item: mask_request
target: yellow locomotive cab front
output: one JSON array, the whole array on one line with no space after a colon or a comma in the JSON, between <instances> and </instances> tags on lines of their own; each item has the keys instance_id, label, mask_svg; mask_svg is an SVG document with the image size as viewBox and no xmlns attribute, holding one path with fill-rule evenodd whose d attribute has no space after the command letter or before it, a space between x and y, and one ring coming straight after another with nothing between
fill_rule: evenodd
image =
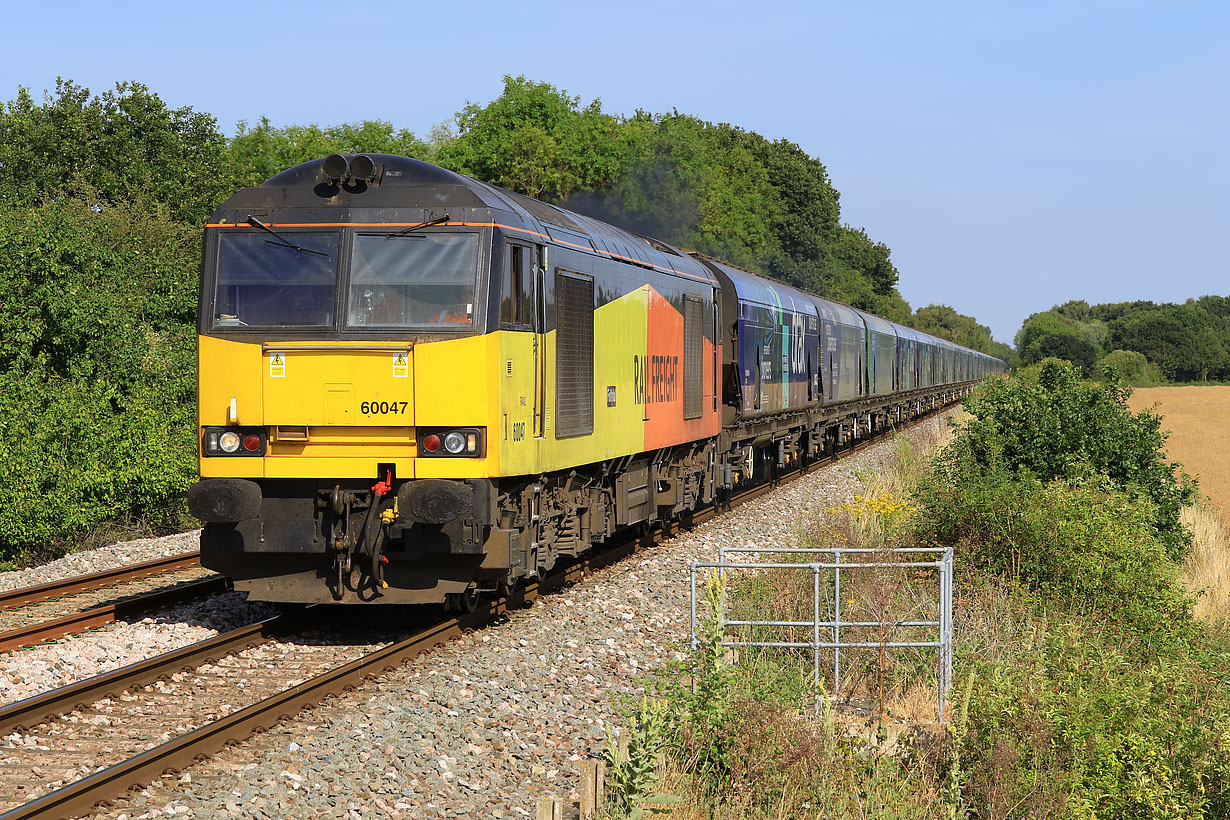
<instances>
[{"instance_id":1,"label":"yellow locomotive cab front","mask_svg":"<svg viewBox=\"0 0 1230 820\"><path fill-rule=\"evenodd\" d=\"M472 337L413 345L405 342L323 342L249 343L203 336L199 338L201 457L200 467L202 478L225 477L312 479L321 477L365 479L379 476L382 464L401 478L475 478L489 475L491 452L477 448L486 441L482 432L470 443L469 459L419 459L418 424L433 431L476 428L484 432L493 413L484 358L492 338ZM257 458L209 457L209 430L260 428L266 440Z\"/></svg>"},{"instance_id":2,"label":"yellow locomotive cab front","mask_svg":"<svg viewBox=\"0 0 1230 820\"><path fill-rule=\"evenodd\" d=\"M202 562L228 575L253 598L284 601L379 600L390 603L437 602L468 589L479 571L492 518L491 480L499 463L487 437L496 409L489 366L499 339L485 333L480 267L489 260L490 231L442 216L372 224L345 220L331 205L280 217L242 203L264 199L262 189L248 189L218 211L207 229L199 327L200 482L189 492L189 508L203 521Z\"/></svg>"}]
</instances>

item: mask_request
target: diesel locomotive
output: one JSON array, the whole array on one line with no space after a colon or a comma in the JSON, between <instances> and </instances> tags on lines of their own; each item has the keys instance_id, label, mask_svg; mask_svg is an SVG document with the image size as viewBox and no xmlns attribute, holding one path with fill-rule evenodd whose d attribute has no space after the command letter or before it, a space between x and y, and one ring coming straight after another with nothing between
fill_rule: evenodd
<instances>
[{"instance_id":1,"label":"diesel locomotive","mask_svg":"<svg viewBox=\"0 0 1230 820\"><path fill-rule=\"evenodd\" d=\"M483 590L513 587L625 529L686 521L691 511L887 426L956 399L981 379L1004 368L999 360L617 227L407 157L359 153L303 163L236 194L214 212L205 231L199 322L199 481L189 490L189 508L202 521L201 560L257 600L292 602L445 603L463 609Z\"/></svg>"}]
</instances>

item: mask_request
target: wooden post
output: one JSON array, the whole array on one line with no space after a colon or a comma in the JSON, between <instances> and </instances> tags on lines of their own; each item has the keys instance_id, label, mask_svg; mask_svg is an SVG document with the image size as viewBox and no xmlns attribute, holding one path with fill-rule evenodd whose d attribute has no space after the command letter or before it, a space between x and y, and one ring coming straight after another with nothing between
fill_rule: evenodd
<instances>
[{"instance_id":1,"label":"wooden post","mask_svg":"<svg viewBox=\"0 0 1230 820\"><path fill-rule=\"evenodd\" d=\"M552 796L543 796L540 801L538 807L537 820L563 820L563 802L559 798Z\"/></svg>"},{"instance_id":2,"label":"wooden post","mask_svg":"<svg viewBox=\"0 0 1230 820\"><path fill-rule=\"evenodd\" d=\"M601 809L604 798L604 788L605 766L604 762L600 760L581 760L580 820L593 820L598 814Z\"/></svg>"}]
</instances>

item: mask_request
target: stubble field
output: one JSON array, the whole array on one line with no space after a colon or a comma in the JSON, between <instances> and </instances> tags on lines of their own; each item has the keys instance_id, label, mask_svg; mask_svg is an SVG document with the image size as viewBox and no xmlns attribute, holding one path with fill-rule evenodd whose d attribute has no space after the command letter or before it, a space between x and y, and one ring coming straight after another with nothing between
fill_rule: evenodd
<instances>
[{"instance_id":1,"label":"stubble field","mask_svg":"<svg viewBox=\"0 0 1230 820\"><path fill-rule=\"evenodd\" d=\"M1168 460L1181 462L1188 473L1200 476L1200 492L1209 497L1217 507L1224 525L1230 526L1230 425L1227 417L1230 413L1230 386L1184 386L1174 387L1137 388L1128 403L1134 412L1158 405L1156 409L1163 419L1163 429L1171 432L1165 446Z\"/></svg>"}]
</instances>

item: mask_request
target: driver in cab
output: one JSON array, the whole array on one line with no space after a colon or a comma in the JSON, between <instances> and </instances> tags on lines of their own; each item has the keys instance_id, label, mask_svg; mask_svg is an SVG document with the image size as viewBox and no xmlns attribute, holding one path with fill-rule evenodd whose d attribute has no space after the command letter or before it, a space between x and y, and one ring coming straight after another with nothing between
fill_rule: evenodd
<instances>
[{"instance_id":1,"label":"driver in cab","mask_svg":"<svg viewBox=\"0 0 1230 820\"><path fill-rule=\"evenodd\" d=\"M434 324L467 324L472 322L473 310L473 288L466 288L460 290L459 299L456 303L443 305L431 318L430 322Z\"/></svg>"}]
</instances>

